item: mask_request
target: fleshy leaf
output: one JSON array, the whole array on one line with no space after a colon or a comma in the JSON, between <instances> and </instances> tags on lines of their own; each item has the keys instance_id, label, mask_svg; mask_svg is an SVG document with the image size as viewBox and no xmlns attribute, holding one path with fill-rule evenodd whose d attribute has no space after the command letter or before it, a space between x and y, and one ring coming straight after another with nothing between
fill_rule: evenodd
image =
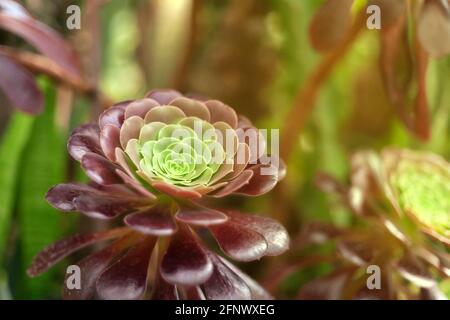
<instances>
[{"instance_id":1,"label":"fleshy leaf","mask_svg":"<svg viewBox=\"0 0 450 320\"><path fill-rule=\"evenodd\" d=\"M207 226L216 224L220 224L227 221L228 217L220 211L208 208L204 208L198 207L200 208L181 208L176 214L176 219L182 222L193 225L203 226Z\"/></svg>"},{"instance_id":2,"label":"fleshy leaf","mask_svg":"<svg viewBox=\"0 0 450 320\"><path fill-rule=\"evenodd\" d=\"M44 98L38 87L34 78L34 75L8 58L0 54L0 87L5 95L11 103L22 111L31 114L37 114L43 111L44 103Z\"/></svg>"},{"instance_id":3,"label":"fleshy leaf","mask_svg":"<svg viewBox=\"0 0 450 320\"><path fill-rule=\"evenodd\" d=\"M218 225L209 226L209 229L216 239L223 251L232 258L239 261L251 261L260 259L261 257L265 255L268 248L268 244L262 235L243 225L228 221Z\"/></svg>"},{"instance_id":4,"label":"fleshy leaf","mask_svg":"<svg viewBox=\"0 0 450 320\"><path fill-rule=\"evenodd\" d=\"M53 30L47 26L30 16L28 12L17 2L9 0L3 0L0 4L0 27L9 31L23 38L41 52L56 62L68 72L77 77L81 75L81 71L79 59L74 49L58 34Z\"/></svg>"},{"instance_id":5,"label":"fleshy leaf","mask_svg":"<svg viewBox=\"0 0 450 320\"><path fill-rule=\"evenodd\" d=\"M210 277L213 271L213 266L211 261L204 250L201 245L191 232L188 227L180 227L180 230L174 235L162 260L160 272L164 279L170 283L184 285L195 285L203 283Z\"/></svg>"},{"instance_id":6,"label":"fleshy leaf","mask_svg":"<svg viewBox=\"0 0 450 320\"><path fill-rule=\"evenodd\" d=\"M90 178L95 182L99 184L109 185L110 184L117 184L122 182L122 179L115 173L118 167L102 156L94 153L89 152L85 154L81 160L81 166L88 176Z\"/></svg>"},{"instance_id":7,"label":"fleshy leaf","mask_svg":"<svg viewBox=\"0 0 450 320\"><path fill-rule=\"evenodd\" d=\"M130 246L143 237L135 234L129 233L105 248L90 255L84 258L76 264L80 268L81 278L80 289L71 288L67 285L67 281L71 274L69 272L66 276L63 292L63 298L70 300L83 300L92 298L95 294L96 288L96 282L101 274L108 266L115 257L120 254Z\"/></svg>"},{"instance_id":8,"label":"fleshy leaf","mask_svg":"<svg viewBox=\"0 0 450 320\"><path fill-rule=\"evenodd\" d=\"M276 221L270 218L256 215L243 214L236 211L226 211L227 215L231 218L231 221L244 225L248 228L253 230L257 232L262 235L265 239L268 245L267 250L264 254L273 256L278 255L286 251L289 247L289 237L287 232L285 228L280 224Z\"/></svg>"},{"instance_id":9,"label":"fleshy leaf","mask_svg":"<svg viewBox=\"0 0 450 320\"><path fill-rule=\"evenodd\" d=\"M123 257L103 272L97 281L96 285L98 294L102 299L109 300L133 300L142 298L147 287L148 264L156 241L154 237L147 237L141 242L132 247Z\"/></svg>"},{"instance_id":10,"label":"fleshy leaf","mask_svg":"<svg viewBox=\"0 0 450 320\"><path fill-rule=\"evenodd\" d=\"M94 243L120 237L130 231L126 228L118 228L92 234L87 234L75 235L69 238L57 242L49 246L40 252L33 260L31 265L26 272L31 276L36 276L44 272L61 260L65 257L76 251Z\"/></svg>"},{"instance_id":11,"label":"fleshy leaf","mask_svg":"<svg viewBox=\"0 0 450 320\"><path fill-rule=\"evenodd\" d=\"M210 258L213 262L214 268L211 276L202 286L206 299L213 300L251 300L251 292L249 288L243 280L223 263L221 260L212 253L209 253Z\"/></svg>"},{"instance_id":12,"label":"fleshy leaf","mask_svg":"<svg viewBox=\"0 0 450 320\"><path fill-rule=\"evenodd\" d=\"M177 227L174 221L168 208L158 205L143 211L127 215L123 221L131 228L142 233L151 235L156 236L167 236L176 233Z\"/></svg>"}]
</instances>

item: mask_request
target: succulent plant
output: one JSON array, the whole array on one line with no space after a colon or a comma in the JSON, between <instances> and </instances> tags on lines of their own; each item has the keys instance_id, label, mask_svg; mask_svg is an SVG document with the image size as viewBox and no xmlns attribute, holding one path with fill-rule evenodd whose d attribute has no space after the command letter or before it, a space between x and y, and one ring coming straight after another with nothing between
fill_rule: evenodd
<instances>
[{"instance_id":1,"label":"succulent plant","mask_svg":"<svg viewBox=\"0 0 450 320\"><path fill-rule=\"evenodd\" d=\"M428 139L430 135L429 120L429 109L427 95L427 71L430 58L441 58L450 54L450 8L448 0L425 0L421 1L391 0L369 0L365 1L345 0L325 0L318 9L311 21L309 32L311 45L316 50L322 53L328 53L332 50L338 51L345 47L346 42L351 42L355 31L366 29L369 25L374 12L378 12L379 24L376 28L379 32L380 41L379 66L387 96L397 115L407 128L418 137L424 140ZM413 103L409 100L415 94ZM412 37L410 31L414 30Z\"/></svg>"},{"instance_id":2,"label":"succulent plant","mask_svg":"<svg viewBox=\"0 0 450 320\"><path fill-rule=\"evenodd\" d=\"M338 195L343 203L355 214L355 227L342 228L315 223L305 226L300 238L302 245L316 243L330 242L336 244L336 251L316 258L315 262L332 263L333 272L313 280L301 288L297 298L305 299L446 299L438 285L442 281L450 279L449 231L450 207L450 164L442 158L431 153L397 149L384 149L380 155L367 151L358 152L352 158L351 186L346 186L324 174L319 175L317 180L320 189ZM371 265L380 266L381 290L369 290L366 285L367 276L366 269Z\"/></svg>"},{"instance_id":3,"label":"succulent plant","mask_svg":"<svg viewBox=\"0 0 450 320\"><path fill-rule=\"evenodd\" d=\"M12 105L24 112L34 115L41 113L44 107L44 99L36 80L36 73L45 74L71 85L84 84L85 80L82 74L80 60L76 52L64 38L54 30L38 20L19 2L11 0L1 0L0 5L0 29L5 30L23 39L43 55L37 55L25 50L2 45L0 49L0 67L2 71L0 75L0 90ZM37 59L42 63L36 63Z\"/></svg>"},{"instance_id":4,"label":"succulent plant","mask_svg":"<svg viewBox=\"0 0 450 320\"><path fill-rule=\"evenodd\" d=\"M65 286L64 297L75 299L85 299L95 297L106 299L134 299L150 297L154 299L229 299L269 298L268 294L252 280L224 259L205 247L199 231L206 228L229 257L239 261L251 261L267 255L279 255L287 249L289 240L285 229L274 220L262 216L243 214L233 210L214 209L204 206L204 198L222 197L232 194L256 196L268 192L284 174L284 166L261 162L265 145L262 137L248 120L238 116L232 108L219 101L189 98L173 90L154 90L143 99L118 103L105 111L100 117L98 124L84 125L74 130L68 142L68 150L72 157L81 162L81 166L92 181L88 184L60 184L48 191L47 200L55 207L63 211L78 211L92 218L111 219L122 216L126 226L88 235L78 235L52 245L37 255L28 272L33 276L41 273L70 253L99 241L113 240L111 244L81 260L78 265L84 275L81 289L68 290Z\"/></svg>"},{"instance_id":5,"label":"succulent plant","mask_svg":"<svg viewBox=\"0 0 450 320\"><path fill-rule=\"evenodd\" d=\"M450 166L445 160L437 156L430 154L425 155L420 153L412 152L404 150L400 152L385 152L383 159L385 165L389 191L393 196L391 200L397 210L404 213L414 220L423 232L435 237L445 243L450 244Z\"/></svg>"}]
</instances>

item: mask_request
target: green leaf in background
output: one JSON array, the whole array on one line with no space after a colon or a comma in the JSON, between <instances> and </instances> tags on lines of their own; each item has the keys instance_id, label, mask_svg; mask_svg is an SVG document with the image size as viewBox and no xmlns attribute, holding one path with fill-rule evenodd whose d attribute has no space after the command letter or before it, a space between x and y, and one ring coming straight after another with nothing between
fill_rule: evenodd
<instances>
[{"instance_id":1,"label":"green leaf in background","mask_svg":"<svg viewBox=\"0 0 450 320\"><path fill-rule=\"evenodd\" d=\"M5 267L6 244L8 237L11 224L15 194L17 183L17 173L19 169L19 161L29 137L33 123L34 118L30 116L20 113L15 113L11 116L9 124L2 139L0 146L0 300L7 298L8 287L6 282Z\"/></svg>"},{"instance_id":2,"label":"green leaf in background","mask_svg":"<svg viewBox=\"0 0 450 320\"><path fill-rule=\"evenodd\" d=\"M51 207L44 198L47 191L50 187L65 180L67 160L65 142L66 134L61 132L56 126L54 121L55 101L55 91L52 85L48 82L43 81L41 87L45 95L45 112L36 118L29 141L24 151L20 169L20 180L17 199L17 213L19 249L18 256L20 263L20 268L14 268L13 272L20 272L14 277L18 282L16 288L15 298L37 299L52 298L58 297L60 281L56 280L58 270L54 269L36 278L28 278L25 271L34 256L45 247L63 236L64 231L61 213Z\"/></svg>"}]
</instances>

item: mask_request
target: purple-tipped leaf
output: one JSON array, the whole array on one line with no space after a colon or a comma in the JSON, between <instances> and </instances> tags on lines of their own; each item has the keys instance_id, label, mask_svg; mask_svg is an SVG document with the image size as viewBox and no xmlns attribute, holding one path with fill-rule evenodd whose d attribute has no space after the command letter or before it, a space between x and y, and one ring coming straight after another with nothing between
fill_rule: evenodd
<instances>
[{"instance_id":1,"label":"purple-tipped leaf","mask_svg":"<svg viewBox=\"0 0 450 320\"><path fill-rule=\"evenodd\" d=\"M84 300L92 298L95 294L96 288L96 282L100 275L105 270L115 257L119 255L130 246L140 239L142 239L142 236L137 236L131 233L124 236L105 248L90 255L84 258L76 264L80 269L81 276L80 285L80 289L70 287L67 283L71 275L70 273L66 275L63 292L63 298L69 300Z\"/></svg>"},{"instance_id":2,"label":"purple-tipped leaf","mask_svg":"<svg viewBox=\"0 0 450 320\"><path fill-rule=\"evenodd\" d=\"M188 227L182 226L178 232L173 237L163 258L160 271L163 278L170 283L190 286L204 283L211 275L213 270L213 266L211 261L204 250L201 245L192 233Z\"/></svg>"},{"instance_id":3,"label":"purple-tipped leaf","mask_svg":"<svg viewBox=\"0 0 450 320\"><path fill-rule=\"evenodd\" d=\"M264 237L267 243L267 250L264 255L276 256L288 250L289 246L289 237L286 229L280 224L276 221L270 218L254 215L243 214L236 211L226 211L227 215L231 218L231 221L244 225L248 228L258 233Z\"/></svg>"},{"instance_id":4,"label":"purple-tipped leaf","mask_svg":"<svg viewBox=\"0 0 450 320\"><path fill-rule=\"evenodd\" d=\"M70 155L77 161L81 161L82 157L87 153L90 152L98 154L102 154L102 150L100 146L99 137L99 129L97 125L93 124L86 124L74 129L68 141L67 147Z\"/></svg>"},{"instance_id":5,"label":"purple-tipped leaf","mask_svg":"<svg viewBox=\"0 0 450 320\"><path fill-rule=\"evenodd\" d=\"M151 200L145 197L131 196L130 193L119 193L119 189L116 188L114 193L103 191L87 185L79 184L59 184L48 191L46 198L49 203L56 208L63 211L79 211L91 217L102 219L108 219L113 218L121 214L137 210L150 204Z\"/></svg>"},{"instance_id":6,"label":"purple-tipped leaf","mask_svg":"<svg viewBox=\"0 0 450 320\"><path fill-rule=\"evenodd\" d=\"M128 215L124 218L124 222L131 228L142 233L151 235L156 236L166 236L174 234L177 230L177 227L171 215L170 210L166 207L158 205L140 212L135 213Z\"/></svg>"},{"instance_id":7,"label":"purple-tipped leaf","mask_svg":"<svg viewBox=\"0 0 450 320\"><path fill-rule=\"evenodd\" d=\"M175 217L177 220L188 224L202 226L206 226L224 223L229 218L225 214L217 210L206 208L198 207L200 208L182 208L177 212Z\"/></svg>"},{"instance_id":8,"label":"purple-tipped leaf","mask_svg":"<svg viewBox=\"0 0 450 320\"><path fill-rule=\"evenodd\" d=\"M268 248L268 244L262 235L257 232L252 230L246 226L229 221L219 225L210 226L209 229L217 241L223 251L232 258L238 261L250 261L257 260L266 254Z\"/></svg>"},{"instance_id":9,"label":"purple-tipped leaf","mask_svg":"<svg viewBox=\"0 0 450 320\"><path fill-rule=\"evenodd\" d=\"M0 27L24 39L45 55L52 59L72 75L80 78L81 72L79 59L74 49L57 33L52 29L30 16L28 12L17 2L9 0L4 0L0 2Z\"/></svg>"},{"instance_id":10,"label":"purple-tipped leaf","mask_svg":"<svg viewBox=\"0 0 450 320\"><path fill-rule=\"evenodd\" d=\"M209 253L210 258L213 262L214 268L212 275L202 286L205 297L209 300L251 300L251 292L249 288L243 280L223 263L221 260L212 253Z\"/></svg>"},{"instance_id":11,"label":"purple-tipped leaf","mask_svg":"<svg viewBox=\"0 0 450 320\"><path fill-rule=\"evenodd\" d=\"M98 279L96 285L98 294L102 299L109 300L134 300L142 298L147 288L147 280L149 260L156 242L156 238L148 237L141 242L132 247L121 259L104 271Z\"/></svg>"},{"instance_id":12,"label":"purple-tipped leaf","mask_svg":"<svg viewBox=\"0 0 450 320\"><path fill-rule=\"evenodd\" d=\"M43 111L44 103L43 96L38 87L34 78L34 75L27 70L18 65L7 57L0 55L0 88L11 103L24 112L31 114L37 114Z\"/></svg>"},{"instance_id":13,"label":"purple-tipped leaf","mask_svg":"<svg viewBox=\"0 0 450 320\"><path fill-rule=\"evenodd\" d=\"M119 177L116 173L116 171L119 167L108 160L104 157L100 155L95 153L89 152L84 155L81 160L81 165L87 176L95 182L99 184L107 185L114 184L119 184L123 182L122 178Z\"/></svg>"},{"instance_id":14,"label":"purple-tipped leaf","mask_svg":"<svg viewBox=\"0 0 450 320\"><path fill-rule=\"evenodd\" d=\"M94 243L120 237L129 232L129 229L125 228L117 228L106 231L90 234L75 235L69 238L57 242L49 246L36 255L27 271L29 276L36 276L44 272L68 255L76 251Z\"/></svg>"}]
</instances>

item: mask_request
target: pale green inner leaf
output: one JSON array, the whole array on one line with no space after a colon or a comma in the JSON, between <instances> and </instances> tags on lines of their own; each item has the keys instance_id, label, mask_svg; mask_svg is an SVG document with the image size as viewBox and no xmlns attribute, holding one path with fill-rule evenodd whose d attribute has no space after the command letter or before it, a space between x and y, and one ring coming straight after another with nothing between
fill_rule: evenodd
<instances>
[{"instance_id":1,"label":"pale green inner leaf","mask_svg":"<svg viewBox=\"0 0 450 320\"><path fill-rule=\"evenodd\" d=\"M136 163L140 167L135 169L142 171L146 176L152 180L161 180L176 185L185 187L206 186L210 183L212 177L218 171L227 155L222 145L216 141L217 137L215 133L215 128L209 123L194 117L188 117L175 124L149 123L144 126L141 130L138 142L133 147L126 150L129 156L138 156ZM203 132L202 136L197 132Z\"/></svg>"},{"instance_id":2,"label":"pale green inner leaf","mask_svg":"<svg viewBox=\"0 0 450 320\"><path fill-rule=\"evenodd\" d=\"M392 183L398 193L399 201L402 208L413 214L423 223L437 232L449 235L450 231L450 173L429 163L417 163L410 161L402 161L399 165L395 173L392 178Z\"/></svg>"}]
</instances>

